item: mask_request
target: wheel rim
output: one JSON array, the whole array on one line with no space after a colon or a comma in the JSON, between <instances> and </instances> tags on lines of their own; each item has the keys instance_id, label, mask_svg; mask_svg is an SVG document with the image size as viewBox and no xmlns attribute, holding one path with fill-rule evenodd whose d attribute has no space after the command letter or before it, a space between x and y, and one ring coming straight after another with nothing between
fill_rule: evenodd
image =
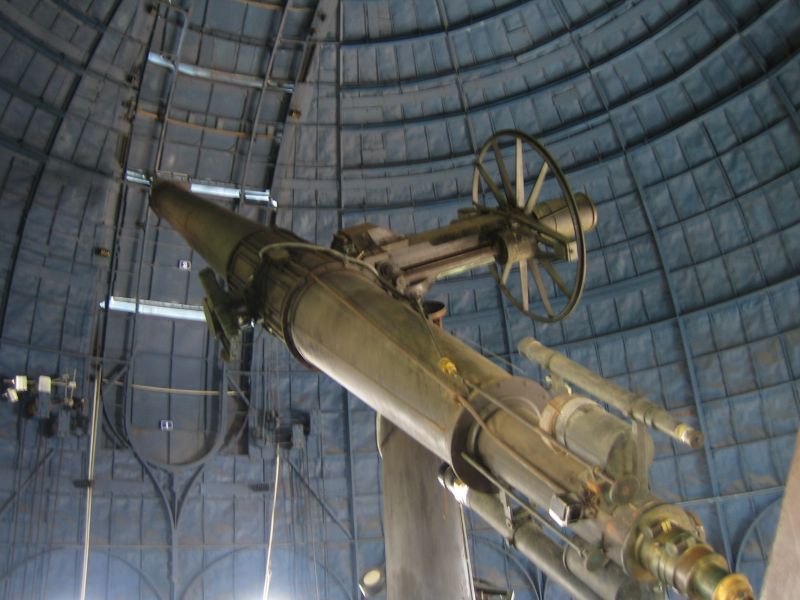
<instances>
[{"instance_id":1,"label":"wheel rim","mask_svg":"<svg viewBox=\"0 0 800 600\"><path fill-rule=\"evenodd\" d=\"M556 322L567 316L577 305L584 288L586 269L586 253L584 236L576 200L561 169L547 149L534 138L516 130L503 130L490 137L480 150L473 175L472 198L474 207L481 212L500 212L507 220L511 229L536 238L533 256L516 264L502 264L502 271L495 265L490 266L490 272L498 284L503 294L514 306L533 320L543 322ZM542 198L552 191L554 181L571 219L569 235L560 235L542 224L536 214L536 209L544 204ZM554 265L559 258L545 249L554 240L563 243L570 238L575 248L575 261L565 263L575 265L573 277L567 281ZM520 297L516 296L507 285L514 269L519 273ZM531 305L531 290L537 295L544 312L534 311ZM513 145L511 164L503 155L503 149ZM484 199L488 195L495 208L491 208ZM527 165L530 178L526 182L525 173ZM558 300L558 308L554 307L553 300Z\"/></svg>"}]
</instances>

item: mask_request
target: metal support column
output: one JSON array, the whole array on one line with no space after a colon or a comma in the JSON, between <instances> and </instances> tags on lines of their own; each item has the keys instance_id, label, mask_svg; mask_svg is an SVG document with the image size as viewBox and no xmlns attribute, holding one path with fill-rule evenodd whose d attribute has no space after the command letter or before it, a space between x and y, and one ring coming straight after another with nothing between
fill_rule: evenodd
<instances>
[{"instance_id":1,"label":"metal support column","mask_svg":"<svg viewBox=\"0 0 800 600\"><path fill-rule=\"evenodd\" d=\"M273 489L273 493L269 529L269 534L265 567L265 573L262 600L268 600L272 574L271 567L275 520L278 493L280 481L280 472L281 462L280 449L276 447L275 473Z\"/></svg>"},{"instance_id":2,"label":"metal support column","mask_svg":"<svg viewBox=\"0 0 800 600\"><path fill-rule=\"evenodd\" d=\"M95 376L91 413L91 422L89 434L89 445L87 475L88 486L87 487L84 517L83 549L81 577L79 600L85 600L88 575L89 557L91 534L94 476L99 417L101 410L102 367L98 367Z\"/></svg>"},{"instance_id":3,"label":"metal support column","mask_svg":"<svg viewBox=\"0 0 800 600\"><path fill-rule=\"evenodd\" d=\"M387 596L390 600L406 598L446 598L454 600L475 600L462 507L436 480L442 461L401 430L379 415L378 420L378 438L382 459L384 486L384 518Z\"/></svg>"},{"instance_id":4,"label":"metal support column","mask_svg":"<svg viewBox=\"0 0 800 600\"><path fill-rule=\"evenodd\" d=\"M794 457L787 479L786 489L782 501L781 513L776 528L776 534L762 590L761 600L776 600L787 597L787 590L800 588L800 573L796 567L800 562L800 545L798 541L800 537L800 437L795 447Z\"/></svg>"}]
</instances>

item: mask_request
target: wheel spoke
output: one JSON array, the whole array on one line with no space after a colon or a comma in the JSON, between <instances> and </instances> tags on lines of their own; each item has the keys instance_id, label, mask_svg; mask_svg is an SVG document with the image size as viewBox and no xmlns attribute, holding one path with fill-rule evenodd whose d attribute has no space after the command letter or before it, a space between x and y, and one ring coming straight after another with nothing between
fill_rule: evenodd
<instances>
[{"instance_id":1,"label":"wheel spoke","mask_svg":"<svg viewBox=\"0 0 800 600\"><path fill-rule=\"evenodd\" d=\"M514 196L510 178L498 143L496 138L492 140L492 146L506 197L509 203L513 202Z\"/></svg>"},{"instance_id":2,"label":"wheel spoke","mask_svg":"<svg viewBox=\"0 0 800 600\"><path fill-rule=\"evenodd\" d=\"M552 317L554 316L554 312L550 303L549 297L539 267L537 258L531 258L529 262L536 286L548 316Z\"/></svg>"},{"instance_id":3,"label":"wheel spoke","mask_svg":"<svg viewBox=\"0 0 800 600\"><path fill-rule=\"evenodd\" d=\"M506 285L512 268L513 266L513 262L509 261L504 265L503 271L501 277L501 281L502 285Z\"/></svg>"},{"instance_id":4,"label":"wheel spoke","mask_svg":"<svg viewBox=\"0 0 800 600\"><path fill-rule=\"evenodd\" d=\"M480 184L480 174L478 169L476 168L473 173L472 184L472 202L473 206L477 208L481 206L480 197L480 192L482 191L482 187Z\"/></svg>"},{"instance_id":5,"label":"wheel spoke","mask_svg":"<svg viewBox=\"0 0 800 600\"><path fill-rule=\"evenodd\" d=\"M525 215L530 215L533 211L535 205L538 200L542 188L549 169L549 164L545 161L543 164L533 188L525 206L524 211Z\"/></svg>"},{"instance_id":6,"label":"wheel spoke","mask_svg":"<svg viewBox=\"0 0 800 600\"><path fill-rule=\"evenodd\" d=\"M541 262L542 266L545 270L550 276L555 283L562 291L567 297L570 297L572 292L566 285L561 277L553 265L551 261L547 260L542 260Z\"/></svg>"},{"instance_id":7,"label":"wheel spoke","mask_svg":"<svg viewBox=\"0 0 800 600\"><path fill-rule=\"evenodd\" d=\"M496 198L500 206L504 208L508 208L508 203L507 199L498 186L486 170L482 164L478 163L476 166L482 177Z\"/></svg>"},{"instance_id":8,"label":"wheel spoke","mask_svg":"<svg viewBox=\"0 0 800 600\"><path fill-rule=\"evenodd\" d=\"M524 181L523 148L522 140L520 137L516 138L515 157L515 175L516 191L515 189L516 205L519 208L523 208L525 204Z\"/></svg>"},{"instance_id":9,"label":"wheel spoke","mask_svg":"<svg viewBox=\"0 0 800 600\"><path fill-rule=\"evenodd\" d=\"M527 260L523 260L518 263L519 266L522 301L523 310L527 312L529 309L529 299L528 276L528 267Z\"/></svg>"}]
</instances>

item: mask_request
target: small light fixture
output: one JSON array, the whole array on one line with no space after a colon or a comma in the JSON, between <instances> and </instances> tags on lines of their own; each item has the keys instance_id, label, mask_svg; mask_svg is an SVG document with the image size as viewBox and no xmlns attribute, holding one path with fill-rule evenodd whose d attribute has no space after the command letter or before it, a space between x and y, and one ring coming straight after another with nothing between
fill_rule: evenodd
<instances>
[{"instance_id":1,"label":"small light fixture","mask_svg":"<svg viewBox=\"0 0 800 600\"><path fill-rule=\"evenodd\" d=\"M371 598L385 591L386 582L385 565L380 565L369 569L363 573L359 581L359 589L365 598Z\"/></svg>"},{"instance_id":2,"label":"small light fixture","mask_svg":"<svg viewBox=\"0 0 800 600\"><path fill-rule=\"evenodd\" d=\"M42 375L38 377L37 386L37 392L40 394L52 394L52 377Z\"/></svg>"},{"instance_id":3,"label":"small light fixture","mask_svg":"<svg viewBox=\"0 0 800 600\"><path fill-rule=\"evenodd\" d=\"M119 297L111 296L107 308L105 300L98 305L104 309L121 312L134 313L164 317L180 320L204 322L205 318L202 307L198 306L151 300Z\"/></svg>"}]
</instances>

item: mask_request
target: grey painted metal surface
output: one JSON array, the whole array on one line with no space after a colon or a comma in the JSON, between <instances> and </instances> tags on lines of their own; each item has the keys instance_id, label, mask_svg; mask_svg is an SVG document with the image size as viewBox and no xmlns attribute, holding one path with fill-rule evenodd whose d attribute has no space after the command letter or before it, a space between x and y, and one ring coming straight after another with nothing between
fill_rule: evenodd
<instances>
[{"instance_id":1,"label":"grey painted metal surface","mask_svg":"<svg viewBox=\"0 0 800 600\"><path fill-rule=\"evenodd\" d=\"M538 377L514 352L518 340L531 334L586 366L648 395L683 418L702 410L707 426L707 452L689 452L660 437L651 474L665 496L699 510L715 543L728 539L731 560L758 582L767 556L799 420L798 165L800 161L798 7L792 0L442 2L444 16L429 1L404 2L347 0L325 23L341 27L345 43L339 50L332 39L317 46L305 87L308 106L290 127L282 124L284 96L265 91L246 184L256 190L270 186L279 203L279 222L324 245L338 227L368 220L408 233L448 220L468 200L472 155L470 129L478 140L506 126L524 129L554 148L574 188L598 200L599 229L589 236L588 282L578 313L560 325L534 327L505 309L489 278L467 276L442 283L436 295L450 308L446 327ZM190 258L196 271L204 266L177 239L151 221L144 237L145 193L134 185L122 186L117 147L130 168L152 173L168 72L144 61L149 52L169 53L180 16L136 1L75 3L68 0L6 3L0 23L0 223L0 284L4 291L0 374L59 374L77 369L88 397L87 362L98 352L92 341L106 318L97 307L107 294L200 305L201 290L176 261ZM90 590L102 598L111 587L129 598L170 597L171 491L187 490L177 531L177 579L188 597L242 597L251 591L246 581L262 581L269 496L249 486L271 480L272 466L253 434L248 456L214 453L193 480L180 473L173 488L162 471L143 466L109 426L123 426L125 401L138 401L133 416L156 460L171 461L158 420L181 413L185 452L173 458L184 461L214 445L214 400L110 385L104 392L107 443L100 451ZM323 598L352 597L353 558L382 553L380 482L371 413L324 377L304 372L267 339L256 337L249 369L252 431L275 408L308 411L314 423L301 463L307 480L358 539L351 540L300 483L280 507L278 561L300 597L315 597L315 571ZM32 422L17 430L16 412L2 404L3 497L12 499L2 521L4 596L72 598L77 593L80 491L72 487L86 451L85 440L42 441ZM164 146L165 168L239 187L259 88L178 76ZM130 314L113 313L104 351L107 378L166 388L218 391L223 381L202 324L139 316L133 358ZM242 2L193 2L181 62L261 80L281 14L273 6ZM476 520L471 547L478 576L510 581L526 596L563 597L519 565ZM311 11L294 2L273 71L289 81ZM267 220L266 209L244 202L242 213ZM116 250L113 261L94 253L95 245ZM49 447L54 453L46 468L35 469ZM302 513L315 528L290 520ZM233 401L227 414L243 412Z\"/></svg>"},{"instance_id":2,"label":"grey painted metal surface","mask_svg":"<svg viewBox=\"0 0 800 600\"><path fill-rule=\"evenodd\" d=\"M761 598L768 600L787 595L791 590L796 589L798 582L798 575L796 567L800 553L797 541L799 535L798 528L798 504L796 500L797 489L800 482L800 464L799 455L796 450L788 477L785 500L782 504L773 552L774 558L770 561L766 576ZM757 518L748 529L748 533L755 530L762 518ZM776 502L765 511L775 513Z\"/></svg>"},{"instance_id":3,"label":"grey painted metal surface","mask_svg":"<svg viewBox=\"0 0 800 600\"><path fill-rule=\"evenodd\" d=\"M388 598L451 598L455 600L475 600L475 593L469 561L466 533L461 507L435 480L442 461L388 421L382 419L378 426L379 446L382 460L384 487L384 526L386 545L386 592Z\"/></svg>"}]
</instances>

